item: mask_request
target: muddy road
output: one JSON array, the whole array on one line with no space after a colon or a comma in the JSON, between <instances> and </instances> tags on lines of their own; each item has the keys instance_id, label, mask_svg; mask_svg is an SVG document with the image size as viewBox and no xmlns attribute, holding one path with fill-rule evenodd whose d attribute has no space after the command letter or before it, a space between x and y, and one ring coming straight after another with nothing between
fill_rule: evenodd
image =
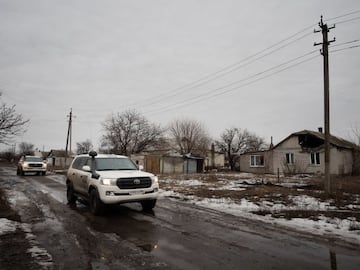
<instances>
[{"instance_id":1,"label":"muddy road","mask_svg":"<svg viewBox=\"0 0 360 270\"><path fill-rule=\"evenodd\" d=\"M329 239L302 234L281 228L203 208L184 202L164 198L160 198L153 212L142 212L141 205L137 203L111 207L103 217L93 216L86 205L78 202L75 208L66 205L66 194L65 179L56 175L38 176L32 175L16 176L14 167L0 167L0 189L4 190L13 208L21 218L20 228L29 247L27 251L38 268L33 269L207 269L354 269L360 269L360 247ZM2 244L2 252L7 252ZM11 245L6 246L11 250Z\"/></svg>"}]
</instances>

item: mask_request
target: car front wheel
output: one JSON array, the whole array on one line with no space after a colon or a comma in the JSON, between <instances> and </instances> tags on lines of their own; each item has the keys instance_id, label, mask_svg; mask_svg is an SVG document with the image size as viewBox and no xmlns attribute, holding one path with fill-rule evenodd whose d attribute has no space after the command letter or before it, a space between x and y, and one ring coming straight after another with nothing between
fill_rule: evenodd
<instances>
[{"instance_id":1,"label":"car front wheel","mask_svg":"<svg viewBox=\"0 0 360 270\"><path fill-rule=\"evenodd\" d=\"M148 211L153 209L155 207L156 203L156 199L152 200L147 200L141 201L141 204L144 211Z\"/></svg>"},{"instance_id":2,"label":"car front wheel","mask_svg":"<svg viewBox=\"0 0 360 270\"><path fill-rule=\"evenodd\" d=\"M67 198L68 204L72 205L76 203L77 197L75 195L73 187L71 183L68 183L67 186Z\"/></svg>"},{"instance_id":3,"label":"car front wheel","mask_svg":"<svg viewBox=\"0 0 360 270\"><path fill-rule=\"evenodd\" d=\"M90 193L90 198L89 202L90 210L94 215L101 215L103 212L105 207L104 203L100 200L98 192L96 189L92 189Z\"/></svg>"}]
</instances>

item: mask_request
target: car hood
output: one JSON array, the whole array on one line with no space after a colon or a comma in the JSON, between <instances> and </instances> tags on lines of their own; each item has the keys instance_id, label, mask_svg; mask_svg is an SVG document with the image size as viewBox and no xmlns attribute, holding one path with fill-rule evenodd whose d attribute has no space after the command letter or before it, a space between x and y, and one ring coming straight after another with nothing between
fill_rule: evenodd
<instances>
[{"instance_id":1,"label":"car hood","mask_svg":"<svg viewBox=\"0 0 360 270\"><path fill-rule=\"evenodd\" d=\"M150 177L154 176L153 174L137 170L115 170L111 171L96 171L101 177L108 178L112 178L114 179L119 178L138 177Z\"/></svg>"}]
</instances>

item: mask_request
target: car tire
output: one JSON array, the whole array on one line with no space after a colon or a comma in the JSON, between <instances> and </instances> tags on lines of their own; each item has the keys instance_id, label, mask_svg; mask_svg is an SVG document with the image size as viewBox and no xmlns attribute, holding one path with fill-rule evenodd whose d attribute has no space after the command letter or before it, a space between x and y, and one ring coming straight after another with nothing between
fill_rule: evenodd
<instances>
[{"instance_id":1,"label":"car tire","mask_svg":"<svg viewBox=\"0 0 360 270\"><path fill-rule=\"evenodd\" d=\"M105 206L103 202L100 200L98 192L96 189L92 189L90 193L89 199L89 203L90 211L95 215L101 215L104 211Z\"/></svg>"},{"instance_id":2,"label":"car tire","mask_svg":"<svg viewBox=\"0 0 360 270\"><path fill-rule=\"evenodd\" d=\"M21 169L17 168L16 175L20 175L20 170Z\"/></svg>"},{"instance_id":3,"label":"car tire","mask_svg":"<svg viewBox=\"0 0 360 270\"><path fill-rule=\"evenodd\" d=\"M155 199L151 200L147 200L141 201L141 204L144 211L148 211L153 209L155 207L156 203L157 200Z\"/></svg>"},{"instance_id":4,"label":"car tire","mask_svg":"<svg viewBox=\"0 0 360 270\"><path fill-rule=\"evenodd\" d=\"M76 198L72 183L68 183L67 186L67 200L69 205L72 205L76 203L77 197Z\"/></svg>"},{"instance_id":5,"label":"car tire","mask_svg":"<svg viewBox=\"0 0 360 270\"><path fill-rule=\"evenodd\" d=\"M40 173L44 176L46 175L46 172L44 172Z\"/></svg>"},{"instance_id":6,"label":"car tire","mask_svg":"<svg viewBox=\"0 0 360 270\"><path fill-rule=\"evenodd\" d=\"M24 172L21 168L20 170L20 175L23 176L26 174Z\"/></svg>"}]
</instances>

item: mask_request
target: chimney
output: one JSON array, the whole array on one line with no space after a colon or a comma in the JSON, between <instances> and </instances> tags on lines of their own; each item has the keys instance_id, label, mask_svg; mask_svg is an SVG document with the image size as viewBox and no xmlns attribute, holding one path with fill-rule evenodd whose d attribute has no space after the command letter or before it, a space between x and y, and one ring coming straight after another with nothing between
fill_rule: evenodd
<instances>
[{"instance_id":1,"label":"chimney","mask_svg":"<svg viewBox=\"0 0 360 270\"><path fill-rule=\"evenodd\" d=\"M271 144L270 142L269 150L273 149L274 145L273 144L273 138L271 135Z\"/></svg>"},{"instance_id":2,"label":"chimney","mask_svg":"<svg viewBox=\"0 0 360 270\"><path fill-rule=\"evenodd\" d=\"M322 127L318 127L318 132L323 133L323 128Z\"/></svg>"}]
</instances>

